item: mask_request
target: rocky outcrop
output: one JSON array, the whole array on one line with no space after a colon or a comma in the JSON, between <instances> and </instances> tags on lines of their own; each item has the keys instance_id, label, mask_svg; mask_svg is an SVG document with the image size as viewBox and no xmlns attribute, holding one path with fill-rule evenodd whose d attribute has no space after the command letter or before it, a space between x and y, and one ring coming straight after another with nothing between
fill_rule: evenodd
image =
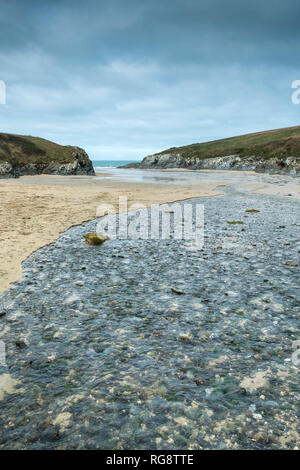
<instances>
[{"instance_id":1,"label":"rocky outcrop","mask_svg":"<svg viewBox=\"0 0 300 470\"><path fill-rule=\"evenodd\" d=\"M136 168L184 168L194 170L208 169L225 170L250 170L260 172L289 174L292 175L300 175L300 126L290 127L259 132L233 137L217 140L191 144L179 147L173 147L153 155L146 157L139 165L133 164L127 167Z\"/></svg>"},{"instance_id":2,"label":"rocky outcrop","mask_svg":"<svg viewBox=\"0 0 300 470\"><path fill-rule=\"evenodd\" d=\"M255 156L243 157L236 155L200 159L196 157L190 157L184 156L179 152L169 153L155 154L144 158L141 163L126 165L130 168L152 169L181 168L196 170L206 169L223 170L238 170L263 172L272 173L288 174L296 176L300 174L300 158L294 157L275 157L267 159Z\"/></svg>"},{"instance_id":3,"label":"rocky outcrop","mask_svg":"<svg viewBox=\"0 0 300 470\"><path fill-rule=\"evenodd\" d=\"M84 150L79 148L74 148L73 154L74 160L68 163L59 163L54 160L44 164L42 163L29 163L19 167L15 169L16 177L20 176L29 175L41 174L66 175L95 175L94 169L92 163Z\"/></svg>"},{"instance_id":4,"label":"rocky outcrop","mask_svg":"<svg viewBox=\"0 0 300 470\"><path fill-rule=\"evenodd\" d=\"M5 161L0 161L0 178L3 178L16 177L13 167L9 162Z\"/></svg>"},{"instance_id":5,"label":"rocky outcrop","mask_svg":"<svg viewBox=\"0 0 300 470\"><path fill-rule=\"evenodd\" d=\"M78 147L66 146L62 146L46 140L32 137L27 137L4 134L0 134L0 178L15 178L25 175L50 174L57 175L95 175L94 169L91 160L85 151Z\"/></svg>"},{"instance_id":6,"label":"rocky outcrop","mask_svg":"<svg viewBox=\"0 0 300 470\"><path fill-rule=\"evenodd\" d=\"M84 150L76 147L73 152L74 160L68 163L59 163L53 159L52 161L43 163L40 162L36 163L31 163L20 165L13 165L8 162L0 162L0 178L15 178L26 175L48 174L57 175L95 175L95 172L92 163Z\"/></svg>"}]
</instances>

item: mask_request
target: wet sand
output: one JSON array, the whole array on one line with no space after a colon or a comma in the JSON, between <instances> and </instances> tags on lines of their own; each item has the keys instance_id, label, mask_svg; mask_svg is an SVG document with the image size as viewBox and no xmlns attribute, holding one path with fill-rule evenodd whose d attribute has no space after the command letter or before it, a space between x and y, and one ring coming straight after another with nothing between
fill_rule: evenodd
<instances>
[{"instance_id":1,"label":"wet sand","mask_svg":"<svg viewBox=\"0 0 300 470\"><path fill-rule=\"evenodd\" d=\"M206 226L202 250L191 248L189 240L163 239L163 224L156 235L143 239L113 237L101 247L90 247L82 240L86 233L95 231L98 222L94 220L68 230L56 241L33 254L24 263L24 278L0 296L0 338L5 343L6 357L0 372L0 403L1 409L0 450L146 449L193 450L224 449L298 449L300 444L297 416L299 371L296 349L299 313L299 233L300 219L299 202L291 197L278 197L249 193L234 184L223 188L224 196L188 201L196 206L204 201ZM200 226L195 216L192 227L194 233ZM127 220L127 230L133 221Z\"/></svg>"},{"instance_id":2,"label":"wet sand","mask_svg":"<svg viewBox=\"0 0 300 470\"><path fill-rule=\"evenodd\" d=\"M161 204L195 197L212 196L222 194L217 188L223 181L201 183L200 188L198 183L168 185L161 183L146 183L122 182L110 180L106 172L104 179L100 173L96 177L74 176L53 176L43 175L22 177L16 180L0 180L0 292L6 290L11 283L21 278L22 274L22 268L21 263L33 252L39 248L54 241L59 235L70 227L95 218L97 207L101 204L113 204L118 211L119 196L127 196L129 209L132 204L141 204L148 207L152 204Z\"/></svg>"},{"instance_id":3,"label":"wet sand","mask_svg":"<svg viewBox=\"0 0 300 470\"><path fill-rule=\"evenodd\" d=\"M118 211L119 196L127 196L129 209L132 204L140 204L148 207L152 204L162 204L197 197L210 197L222 194L222 188L228 185L233 185L240 191L249 191L261 194L287 196L300 199L300 179L279 175L258 174L254 172L228 171L221 171L149 170L130 170L109 168L97 173L96 177L80 176L54 176L49 175L25 176L15 180L0 180L0 292L6 290L10 284L22 276L22 262L33 252L39 248L54 241L59 235L70 227L95 218L97 209L100 204L113 204Z\"/></svg>"}]
</instances>

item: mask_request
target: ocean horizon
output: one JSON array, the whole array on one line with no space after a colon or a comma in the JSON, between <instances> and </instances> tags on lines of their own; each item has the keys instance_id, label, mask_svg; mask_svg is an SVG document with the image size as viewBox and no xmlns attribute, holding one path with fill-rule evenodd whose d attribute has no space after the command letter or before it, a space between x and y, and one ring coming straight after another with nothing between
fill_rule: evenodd
<instances>
[{"instance_id":1,"label":"ocean horizon","mask_svg":"<svg viewBox=\"0 0 300 470\"><path fill-rule=\"evenodd\" d=\"M100 168L116 168L120 166L126 165L126 164L139 162L141 160L92 160L92 163L95 169Z\"/></svg>"}]
</instances>

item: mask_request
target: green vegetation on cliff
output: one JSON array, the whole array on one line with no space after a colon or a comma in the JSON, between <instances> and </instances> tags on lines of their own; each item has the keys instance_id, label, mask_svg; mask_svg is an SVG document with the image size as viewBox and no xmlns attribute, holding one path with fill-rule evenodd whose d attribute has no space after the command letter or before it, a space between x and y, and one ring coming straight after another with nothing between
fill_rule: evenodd
<instances>
[{"instance_id":1,"label":"green vegetation on cliff","mask_svg":"<svg viewBox=\"0 0 300 470\"><path fill-rule=\"evenodd\" d=\"M219 157L228 155L251 156L256 156L265 159L276 157L293 157L300 158L300 126L299 126L255 133L213 141L202 143L198 143L180 147L174 147L158 153L156 155L180 153L183 158L193 158L202 159Z\"/></svg>"},{"instance_id":2,"label":"green vegetation on cliff","mask_svg":"<svg viewBox=\"0 0 300 470\"><path fill-rule=\"evenodd\" d=\"M84 174L93 175L94 171L92 163L84 150L78 147L70 146L63 146L42 138L37 137L0 133L0 177L14 177L26 174L38 174L42 173L53 174Z\"/></svg>"},{"instance_id":3,"label":"green vegetation on cliff","mask_svg":"<svg viewBox=\"0 0 300 470\"><path fill-rule=\"evenodd\" d=\"M49 163L54 161L61 164L69 163L75 160L73 155L72 157L72 151L74 148L70 146L62 146L50 141L41 138L28 136L22 136L11 134L0 133L0 161L5 161L11 163L14 167L15 165L22 166L30 163L37 164L42 164Z\"/></svg>"}]
</instances>

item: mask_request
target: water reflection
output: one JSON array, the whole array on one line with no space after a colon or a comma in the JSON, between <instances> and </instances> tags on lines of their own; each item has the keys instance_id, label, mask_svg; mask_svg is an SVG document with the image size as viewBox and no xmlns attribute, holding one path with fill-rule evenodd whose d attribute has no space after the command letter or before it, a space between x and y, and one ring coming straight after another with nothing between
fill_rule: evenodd
<instances>
[{"instance_id":1,"label":"water reflection","mask_svg":"<svg viewBox=\"0 0 300 470\"><path fill-rule=\"evenodd\" d=\"M211 171L203 170L196 171L174 170L147 170L133 169L111 168L101 168L99 167L94 170L96 170L97 176L93 179L140 183L185 184L191 182L211 182L216 181L216 179L226 182L240 183L242 181L245 183L262 183L285 184L287 180L291 181L291 177L282 175L276 175L262 174L251 172L230 171L226 170Z\"/></svg>"}]
</instances>

